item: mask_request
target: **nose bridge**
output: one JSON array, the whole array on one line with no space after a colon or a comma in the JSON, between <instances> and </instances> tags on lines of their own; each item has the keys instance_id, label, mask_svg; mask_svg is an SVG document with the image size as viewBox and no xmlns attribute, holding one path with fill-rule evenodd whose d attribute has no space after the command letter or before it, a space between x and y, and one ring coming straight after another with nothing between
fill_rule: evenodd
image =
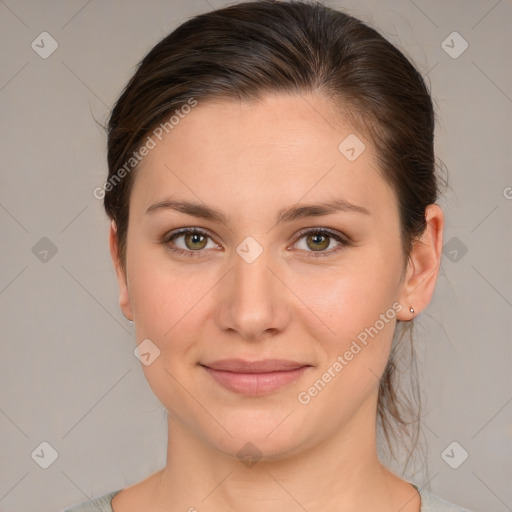
<instances>
[{"instance_id":1,"label":"nose bridge","mask_svg":"<svg viewBox=\"0 0 512 512\"><path fill-rule=\"evenodd\" d=\"M270 251L266 250L252 237L247 237L236 248L232 255L232 270L227 277L221 296L218 301L220 327L238 331L240 335L246 338L256 338L269 329L281 329L285 320L285 304L281 289L282 285L270 269L276 266L271 262Z\"/></svg>"},{"instance_id":2,"label":"nose bridge","mask_svg":"<svg viewBox=\"0 0 512 512\"><path fill-rule=\"evenodd\" d=\"M240 298L247 296L256 300L266 299L267 303L271 301L274 288L270 282L274 277L267 267L272 265L269 257L270 251L264 250L262 246L251 237L236 247L236 255L233 256L234 274L233 278L236 289L236 293L240 294Z\"/></svg>"}]
</instances>

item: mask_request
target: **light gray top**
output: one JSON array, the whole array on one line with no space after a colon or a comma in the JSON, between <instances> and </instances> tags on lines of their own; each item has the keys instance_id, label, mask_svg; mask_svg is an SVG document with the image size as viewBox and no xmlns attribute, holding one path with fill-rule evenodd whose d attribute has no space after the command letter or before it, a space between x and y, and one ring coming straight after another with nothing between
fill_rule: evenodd
<instances>
[{"instance_id":1,"label":"light gray top","mask_svg":"<svg viewBox=\"0 0 512 512\"><path fill-rule=\"evenodd\" d=\"M440 497L424 489L419 489L416 485L411 483L421 495L421 507L420 512L471 512L469 510L451 503ZM111 506L111 500L121 489L108 493L91 501L85 502L74 506L61 512L114 512Z\"/></svg>"}]
</instances>

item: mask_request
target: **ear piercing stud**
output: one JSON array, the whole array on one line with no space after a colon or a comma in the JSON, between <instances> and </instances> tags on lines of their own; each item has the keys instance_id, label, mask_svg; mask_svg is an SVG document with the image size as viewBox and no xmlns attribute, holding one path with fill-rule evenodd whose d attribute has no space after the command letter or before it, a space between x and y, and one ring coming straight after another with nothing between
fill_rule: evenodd
<instances>
[{"instance_id":1,"label":"ear piercing stud","mask_svg":"<svg viewBox=\"0 0 512 512\"><path fill-rule=\"evenodd\" d=\"M414 311L415 311L413 307L411 306L409 306L409 310L410 312L413 316L414 318ZM397 318L397 322L400 322L399 318L398 320ZM412 320L411 318L410 320Z\"/></svg>"}]
</instances>

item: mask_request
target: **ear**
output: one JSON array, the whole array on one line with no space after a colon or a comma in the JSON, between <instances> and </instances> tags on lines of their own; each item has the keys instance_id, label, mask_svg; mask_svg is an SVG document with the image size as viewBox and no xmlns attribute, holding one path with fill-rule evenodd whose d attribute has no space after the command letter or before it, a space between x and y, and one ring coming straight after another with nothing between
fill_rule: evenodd
<instances>
[{"instance_id":1,"label":"ear","mask_svg":"<svg viewBox=\"0 0 512 512\"><path fill-rule=\"evenodd\" d=\"M117 227L114 221L112 220L110 228L109 238L111 255L118 281L119 291L119 301L120 307L125 317L129 320L133 321L133 315L130 302L127 280L119 259L119 249L117 233Z\"/></svg>"},{"instance_id":2,"label":"ear","mask_svg":"<svg viewBox=\"0 0 512 512\"><path fill-rule=\"evenodd\" d=\"M432 297L439 272L442 255L444 220L443 212L437 204L430 204L425 210L426 228L420 239L414 243L409 259L408 265L399 300L403 308L397 316L399 320L404 321L410 320L427 307ZM410 307L414 307L414 313L410 313Z\"/></svg>"}]
</instances>

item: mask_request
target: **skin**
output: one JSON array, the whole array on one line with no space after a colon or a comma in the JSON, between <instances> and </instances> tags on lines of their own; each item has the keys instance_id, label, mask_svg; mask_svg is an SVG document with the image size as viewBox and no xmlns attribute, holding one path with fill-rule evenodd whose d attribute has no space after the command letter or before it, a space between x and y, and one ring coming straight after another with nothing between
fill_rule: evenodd
<instances>
[{"instance_id":1,"label":"skin","mask_svg":"<svg viewBox=\"0 0 512 512\"><path fill-rule=\"evenodd\" d=\"M119 302L124 315L135 322L137 344L148 337L160 350L160 356L142 369L154 393L168 411L169 438L166 467L141 482L120 491L111 502L115 512L150 511L321 511L419 512L421 500L413 487L383 466L378 460L375 425L379 381L389 356L396 319L406 321L425 309L432 297L440 266L444 218L438 204L426 208L427 227L420 242L415 244L406 268L400 244L400 226L395 194L378 172L374 146L336 114L329 100L320 96L279 94L248 105L231 100L200 103L142 160L131 193L125 272L119 261L115 223L110 226L110 248L119 283ZM262 397L245 396L224 389L198 364L226 358L257 360L269 358L290 359L312 365L298 380ZM397 301L404 307L306 406L296 397L318 380L366 327L372 326ZM275 215L282 208L325 201L339 197L368 209L370 214L343 211L276 224ZM195 217L171 209L145 214L148 207L168 197L198 202L225 213L226 223ZM186 241L184 235L173 241L176 247L200 254L193 257L175 255L162 240L169 232L184 227L205 229L211 238ZM298 234L304 228L330 228L354 242L333 253L340 243L331 237L315 251L314 235ZM357 159L351 162L337 149L341 141L354 133L367 147ZM235 249L250 235L264 251L250 264ZM251 468L243 464L236 454L248 441L256 446L262 458Z\"/></svg>"}]
</instances>

